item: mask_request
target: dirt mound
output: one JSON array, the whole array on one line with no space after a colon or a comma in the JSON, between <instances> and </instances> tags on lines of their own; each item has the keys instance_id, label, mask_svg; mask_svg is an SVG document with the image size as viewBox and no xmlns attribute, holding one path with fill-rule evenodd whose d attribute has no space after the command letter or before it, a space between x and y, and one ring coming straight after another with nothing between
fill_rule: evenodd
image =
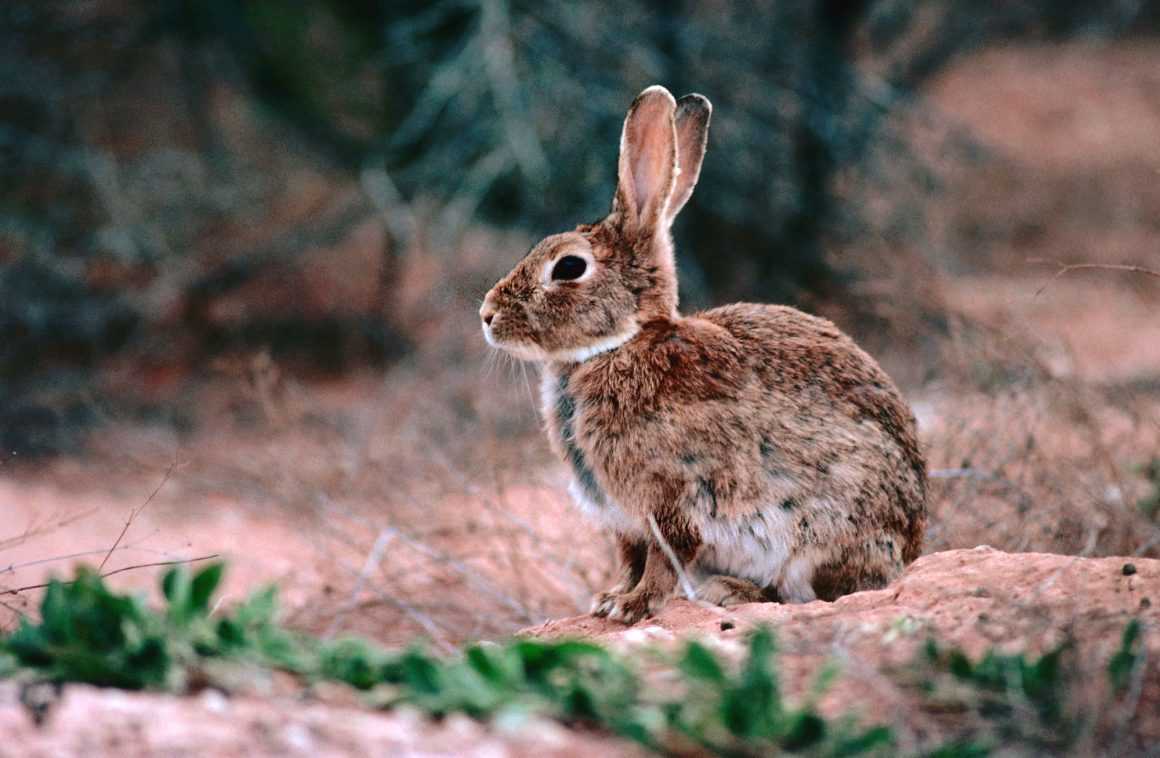
<instances>
[{"instance_id":1,"label":"dirt mound","mask_svg":"<svg viewBox=\"0 0 1160 758\"><path fill-rule=\"evenodd\" d=\"M948 733L939 713L932 713L901 674L918 659L927 639L959 648L974 659L993 649L1009 653L1041 654L1069 641L1076 681L1070 696L1095 722L1109 709L1105 688L1107 664L1115 652L1128 621L1137 617L1144 624L1148 665L1131 711L1118 714L1122 733L1112 738L1092 726L1085 738L1093 750L1110 739L1135 740L1137 745L1160 744L1160 617L1160 560L1109 557L1099 559L1040 553L1009 554L984 546L931 554L920 558L888 589L851 594L832 603L817 601L802 605L750 604L724 610L682 600L672 602L657 616L629 629L608 620L584 616L552 621L522 632L536 638L585 637L628 652L643 645L662 646L693 635L704 639L720 652L740 657L747 630L762 623L775 629L779 643L779 665L787 692L802 697L826 662L836 662L842 674L821 704L830 715L854 712L864 721L893 724L903 755Z\"/></svg>"},{"instance_id":2,"label":"dirt mound","mask_svg":"<svg viewBox=\"0 0 1160 758\"><path fill-rule=\"evenodd\" d=\"M628 630L617 622L587 616L551 621L521 633L536 638L581 637L630 644L640 639L691 635L738 636L759 623L773 626L789 650L803 643L820 650L835 643L870 648L902 637L923 638L930 634L975 656L997 645L1017 650L1042 649L1059 643L1062 635L1071 634L1077 642L1115 640L1116 633L1134 615L1160 621L1160 561L1117 558L1094 559L1038 553L1010 554L982 546L969 550L953 550L920 557L890 588L847 595L832 603L817 601L802 605L756 603L725 609L678 600L669 604L659 615ZM887 644L882 653L910 652L895 644ZM895 634L903 618L906 631Z\"/></svg>"}]
</instances>

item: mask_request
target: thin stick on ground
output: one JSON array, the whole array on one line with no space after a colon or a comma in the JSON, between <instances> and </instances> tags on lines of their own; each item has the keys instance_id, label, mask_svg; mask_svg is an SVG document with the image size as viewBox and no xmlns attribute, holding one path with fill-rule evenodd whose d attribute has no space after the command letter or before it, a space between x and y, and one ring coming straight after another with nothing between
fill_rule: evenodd
<instances>
[{"instance_id":1,"label":"thin stick on ground","mask_svg":"<svg viewBox=\"0 0 1160 758\"><path fill-rule=\"evenodd\" d=\"M138 564L123 567L99 574L102 579L130 571L148 568L191 564L219 558L220 554L215 553L186 559L179 559ZM25 592L49 587L51 583L47 582L10 589L0 590L0 595L13 595ZM61 584L73 584L76 580L61 582Z\"/></svg>"},{"instance_id":2,"label":"thin stick on ground","mask_svg":"<svg viewBox=\"0 0 1160 758\"><path fill-rule=\"evenodd\" d=\"M21 563L12 563L0 569L0 575L12 574L24 569L56 562L80 558L84 558L95 555L103 555L107 552L106 548L97 549L51 556ZM168 556L173 554L168 551L143 548L137 546L141 543L139 539L136 543L123 544L117 548L118 551L135 550L139 552L147 552L155 555Z\"/></svg>"},{"instance_id":3,"label":"thin stick on ground","mask_svg":"<svg viewBox=\"0 0 1160 758\"><path fill-rule=\"evenodd\" d=\"M61 519L53 523L36 527L30 526L21 534L6 538L0 539L0 550L18 546L32 538L46 534L57 529L62 528L92 515L99 509L93 507L81 512Z\"/></svg>"},{"instance_id":4,"label":"thin stick on ground","mask_svg":"<svg viewBox=\"0 0 1160 758\"><path fill-rule=\"evenodd\" d=\"M170 478L178 463L176 455L166 470L162 479L145 501L139 506L131 510L123 527L113 544L106 553L98 567L98 574L103 570L109 559L119 546L135 519L154 499Z\"/></svg>"},{"instance_id":5,"label":"thin stick on ground","mask_svg":"<svg viewBox=\"0 0 1160 758\"><path fill-rule=\"evenodd\" d=\"M357 576L348 601L333 617L323 636L327 639L331 638L338 630L343 620L350 611L358 606L358 599L370 575L377 570L387 547L394 539L397 533L394 529L385 529L380 531L374 543L365 560L362 568Z\"/></svg>"},{"instance_id":6,"label":"thin stick on ground","mask_svg":"<svg viewBox=\"0 0 1160 758\"><path fill-rule=\"evenodd\" d=\"M447 631L435 620L415 606L373 585L368 588L379 600L399 610L425 630L434 644L445 654L452 654L458 649L451 643ZM338 562L341 567L357 578L361 573L341 559Z\"/></svg>"},{"instance_id":7,"label":"thin stick on ground","mask_svg":"<svg viewBox=\"0 0 1160 758\"><path fill-rule=\"evenodd\" d=\"M1058 268L1054 275L1041 285L1034 293L1034 297L1040 296L1048 286L1063 276L1073 271L1090 269L1135 273L1160 279L1160 271L1132 264L1096 263L1083 263L1065 264L1055 260L1040 258L1030 258L1028 262L1054 265Z\"/></svg>"}]
</instances>

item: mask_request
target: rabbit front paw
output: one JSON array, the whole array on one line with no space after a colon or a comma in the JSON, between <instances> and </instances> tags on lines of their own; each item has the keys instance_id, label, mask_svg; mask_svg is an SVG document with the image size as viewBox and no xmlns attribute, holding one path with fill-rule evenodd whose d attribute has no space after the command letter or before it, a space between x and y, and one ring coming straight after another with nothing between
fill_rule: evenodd
<instances>
[{"instance_id":1,"label":"rabbit front paw","mask_svg":"<svg viewBox=\"0 0 1160 758\"><path fill-rule=\"evenodd\" d=\"M656 594L635 590L628 592L605 592L598 594L594 600L591 613L596 616L605 616L612 620L619 621L630 625L651 614L658 604Z\"/></svg>"},{"instance_id":2,"label":"rabbit front paw","mask_svg":"<svg viewBox=\"0 0 1160 758\"><path fill-rule=\"evenodd\" d=\"M616 600L623 592L619 591L619 587L615 587L608 591L598 593L594 597L590 607L590 614L599 617L607 617L615 605Z\"/></svg>"},{"instance_id":3,"label":"rabbit front paw","mask_svg":"<svg viewBox=\"0 0 1160 758\"><path fill-rule=\"evenodd\" d=\"M595 616L602 617L608 616L615 605L616 599L632 590L635 586L635 581L624 580L618 582L608 590L595 594L588 613Z\"/></svg>"}]
</instances>

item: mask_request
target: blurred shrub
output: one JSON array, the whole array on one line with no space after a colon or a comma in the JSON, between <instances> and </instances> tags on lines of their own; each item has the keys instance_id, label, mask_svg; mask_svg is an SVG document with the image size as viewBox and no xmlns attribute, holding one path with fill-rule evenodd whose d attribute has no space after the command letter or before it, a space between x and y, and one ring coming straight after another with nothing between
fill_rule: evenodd
<instances>
[{"instance_id":1,"label":"blurred shrub","mask_svg":"<svg viewBox=\"0 0 1160 758\"><path fill-rule=\"evenodd\" d=\"M292 6L272 0L241 3L220 0L192 5L180 28L225 41L259 98L290 122L336 165L389 177L389 190L406 199L433 195L444 209L442 226L457 227L474 218L526 225L539 233L603 215L611 196L621 118L634 93L658 81L678 94L701 90L716 104L710 151L697 200L685 211L688 281L696 300L730 298L793 299L805 292L834 294L841 284L826 261L825 246L859 230L858 198L842 197L838 180L847 174L875 175L910 159L905 143L891 129L891 116L910 107L915 93L959 54L1000 38L1023 36L1112 35L1154 29L1159 3L1038 0L1030 3L894 0L795 0L791 2L531 2L524 0L466 0L378 3L367 0L313 0Z\"/></svg>"},{"instance_id":2,"label":"blurred shrub","mask_svg":"<svg viewBox=\"0 0 1160 758\"><path fill-rule=\"evenodd\" d=\"M1156 30L1159 2L1140 0L1015 3L905 0L716 2L464 0L380 2L376 0L92 0L14 0L0 5L0 388L3 403L59 383L62 367L84 382L100 358L132 344L163 364L233 349L303 350L314 363L339 371L353 360L385 361L405 348L389 293L395 258L413 242L446 249L474 222L520 226L540 234L603 214L611 197L621 119L634 94L653 82L709 95L717 107L700 193L680 219L686 301L693 305L736 298L790 300L812 295L841 299L850 271L835 271L826 252L866 234L868 192L879 201L897 187L920 187L874 223L892 246L913 248L921 233L921 202L932 180L909 149L895 118L915 105L915 92L963 52L1006 36L1147 33ZM379 280L379 290L356 312L311 311L309 252L337 246L368 221L383 227L377 254L349 277ZM261 306L271 299L290 307L273 313ZM14 424L0 417L5 443Z\"/></svg>"}]
</instances>

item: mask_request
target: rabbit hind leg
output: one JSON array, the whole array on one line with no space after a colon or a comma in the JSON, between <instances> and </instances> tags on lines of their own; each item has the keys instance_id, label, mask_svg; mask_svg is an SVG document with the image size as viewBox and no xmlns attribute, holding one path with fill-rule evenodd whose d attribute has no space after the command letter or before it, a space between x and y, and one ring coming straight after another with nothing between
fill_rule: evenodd
<instances>
[{"instance_id":1,"label":"rabbit hind leg","mask_svg":"<svg viewBox=\"0 0 1160 758\"><path fill-rule=\"evenodd\" d=\"M905 567L897 546L899 541L888 535L878 539L865 541L836 552L835 558L817 567L812 578L812 585L818 598L829 601L850 593L883 588L899 576Z\"/></svg>"},{"instance_id":2,"label":"rabbit hind leg","mask_svg":"<svg viewBox=\"0 0 1160 758\"><path fill-rule=\"evenodd\" d=\"M696 589L698 598L706 602L720 606L727 607L756 602L768 602L776 599L769 591L748 580L721 574L715 574L705 579Z\"/></svg>"}]
</instances>

